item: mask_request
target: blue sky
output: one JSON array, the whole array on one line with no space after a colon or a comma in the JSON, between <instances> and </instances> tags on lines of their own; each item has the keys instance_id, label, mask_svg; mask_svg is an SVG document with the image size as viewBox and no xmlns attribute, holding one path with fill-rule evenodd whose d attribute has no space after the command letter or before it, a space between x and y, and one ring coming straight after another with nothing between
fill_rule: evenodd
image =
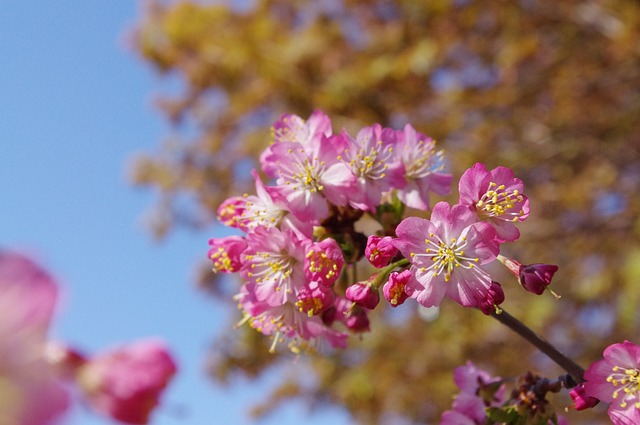
<instances>
[{"instance_id":1,"label":"blue sky","mask_svg":"<svg viewBox=\"0 0 640 425\"><path fill-rule=\"evenodd\" d=\"M208 233L174 232L162 243L154 242L142 224L143 213L153 204L153 193L132 188L127 180L127 163L136 152L153 151L170 129L151 105L152 96L167 85L126 46L125 35L140 16L139 2L85 0L58 2L19 0L0 0L0 207L0 248L14 248L33 253L61 282L64 293L52 334L92 353L120 343L155 335L167 339L181 366L180 373L165 395L165 406L153 416L154 425L249 424L246 408L263 396L272 376L257 385L240 381L227 388L217 388L204 374L205 353L215 334L230 323L225 311L195 290L192 281L196 263L207 253L207 238L215 233L213 225ZM343 424L350 423L343 412L332 409L309 418L302 406L292 406L260 423L283 424L298 422ZM103 425L113 423L77 406L64 423L71 425Z\"/></svg>"}]
</instances>

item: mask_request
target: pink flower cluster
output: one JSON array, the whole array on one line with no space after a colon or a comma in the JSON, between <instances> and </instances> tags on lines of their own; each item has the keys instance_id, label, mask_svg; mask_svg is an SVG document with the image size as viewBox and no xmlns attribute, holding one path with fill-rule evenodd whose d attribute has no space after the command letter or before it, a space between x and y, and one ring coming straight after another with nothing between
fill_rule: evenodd
<instances>
[{"instance_id":1,"label":"pink flower cluster","mask_svg":"<svg viewBox=\"0 0 640 425\"><path fill-rule=\"evenodd\" d=\"M244 235L210 239L209 255L215 271L240 274L244 282L236 298L247 322L258 331L273 338L272 350L279 341L287 339L295 352L302 344L314 346L325 340L335 347L345 347L347 334L335 327L339 322L354 333L369 330L366 310L374 307L379 300L378 289L372 281L336 291L336 284L345 263L344 242L326 222L354 223L348 216L357 218L365 212L375 213L377 208L394 194L410 208L428 209L430 193L444 195L450 192L451 175L444 172L443 153L435 149L435 142L407 125L401 132L377 124L362 129L353 137L345 131L333 133L329 118L318 110L306 120L294 115L284 115L272 127L273 142L260 156L261 170L274 181L272 186L265 185L254 170L256 194L229 198L218 208L218 218L224 224L242 231ZM388 237L373 250L367 245L367 256L377 265L387 264L398 253ZM405 299L403 279L385 292L397 305ZM353 231L346 239L354 239ZM324 225L325 232L317 232Z\"/></svg>"},{"instance_id":2,"label":"pink flower cluster","mask_svg":"<svg viewBox=\"0 0 640 425\"><path fill-rule=\"evenodd\" d=\"M3 424L28 425L48 425L57 423L70 405L71 398L68 389L68 384L75 386L81 396L97 411L123 423L134 424L147 424L152 409L157 405L162 391L177 368L162 343L142 341L119 349L113 352L86 358L73 350L47 340L47 334L58 296L58 287L52 277L27 257L16 253L0 251L0 365L0 380L2 384L2 396L0 400L0 410Z\"/></svg>"},{"instance_id":3,"label":"pink flower cluster","mask_svg":"<svg viewBox=\"0 0 640 425\"><path fill-rule=\"evenodd\" d=\"M334 134L329 117L317 110L306 120L294 115L284 115L273 125L271 145L260 156L261 171L271 179L272 185L265 185L254 169L256 194L228 198L217 210L219 220L226 225L240 230L244 234L211 239L208 255L216 272L238 273L244 281L236 298L247 322L261 333L273 336L274 344L286 337L297 351L301 341L316 343L325 339L334 347L345 347L346 334L333 326L340 322L354 332L368 329L367 311L377 306L381 292L392 307L397 307L410 297L425 307L438 306L446 296L467 307L477 307L487 315L496 310L505 297L501 287L483 267L499 258L501 244L517 240L520 235L516 225L529 215L529 200L524 194L524 185L506 166L489 170L482 164L476 164L463 174L459 182L459 202L454 206L442 201L433 206L429 219L414 217L403 218L404 206L429 212L431 195L449 195L452 175L446 172L443 152L436 149L435 141L407 125L399 131L376 124L363 128L354 137L344 130ZM524 288L537 294L544 291L557 267L539 264L525 267L516 275ZM360 282L337 282L346 263L353 268L362 256L380 272ZM367 236L355 230L354 223L365 214L377 220L383 230Z\"/></svg>"}]
</instances>

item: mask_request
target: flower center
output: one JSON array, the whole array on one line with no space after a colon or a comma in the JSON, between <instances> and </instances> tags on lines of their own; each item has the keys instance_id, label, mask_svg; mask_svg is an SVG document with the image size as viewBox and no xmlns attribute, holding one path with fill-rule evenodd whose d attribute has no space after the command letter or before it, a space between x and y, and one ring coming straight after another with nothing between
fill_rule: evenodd
<instances>
[{"instance_id":1,"label":"flower center","mask_svg":"<svg viewBox=\"0 0 640 425\"><path fill-rule=\"evenodd\" d=\"M525 200L518 190L509 191L505 189L505 185L498 185L494 182L490 182L489 188L476 204L476 207L481 214L488 218L495 217L500 217L504 220L515 221L524 214L524 210L512 211L517 203L521 203Z\"/></svg>"},{"instance_id":2,"label":"flower center","mask_svg":"<svg viewBox=\"0 0 640 425\"><path fill-rule=\"evenodd\" d=\"M325 273L324 277L326 280L330 280L334 278L338 271L338 267L335 261L327 256L325 252L313 250L309 250L310 251L306 254L309 259L308 267L310 272L315 273Z\"/></svg>"},{"instance_id":3,"label":"flower center","mask_svg":"<svg viewBox=\"0 0 640 425\"><path fill-rule=\"evenodd\" d=\"M428 267L422 267L421 271L434 270L434 275L438 276L444 272L445 283L449 281L455 268L460 267L467 269L473 269L480 258L467 257L464 252L464 248L467 244L466 236L459 239L452 238L450 243L446 243L437 235L430 233L429 238L424 240L427 245L424 254L414 254L411 256L420 257L426 257L431 258L433 264Z\"/></svg>"},{"instance_id":4,"label":"flower center","mask_svg":"<svg viewBox=\"0 0 640 425\"><path fill-rule=\"evenodd\" d=\"M298 308L300 312L305 313L310 317L319 313L322 311L324 305L321 299L316 297L305 297L298 300L295 304Z\"/></svg>"},{"instance_id":5,"label":"flower center","mask_svg":"<svg viewBox=\"0 0 640 425\"><path fill-rule=\"evenodd\" d=\"M261 225L269 228L278 225L286 213L282 210L275 207L268 206L263 203L258 203L248 200L245 202L245 209L239 217L236 217L236 221L250 229L256 229L254 228Z\"/></svg>"},{"instance_id":6,"label":"flower center","mask_svg":"<svg viewBox=\"0 0 640 425\"><path fill-rule=\"evenodd\" d=\"M285 165L280 171L280 177L284 179L287 185L292 185L292 190L296 191L301 186L311 193L315 193L323 190L324 186L320 183L319 179L325 170L325 162L320 162L316 156L311 160L304 156L304 149L300 149L299 153L303 156L302 158L294 156L293 161L289 166ZM289 148L289 153L294 154L293 150Z\"/></svg>"},{"instance_id":7,"label":"flower center","mask_svg":"<svg viewBox=\"0 0 640 425\"><path fill-rule=\"evenodd\" d=\"M606 378L607 382L611 383L616 388L611 396L615 399L621 398L620 407L625 408L627 407L629 401L633 401L636 408L640 409L640 402L637 398L638 393L640 390L640 370L633 368L630 369L618 366L614 366L612 369L613 373Z\"/></svg>"},{"instance_id":8,"label":"flower center","mask_svg":"<svg viewBox=\"0 0 640 425\"><path fill-rule=\"evenodd\" d=\"M292 273L294 260L289 256L283 253L265 252L256 252L256 254L246 256L247 260L252 261L251 270L247 275L255 279L256 284L275 284L275 291L285 290L288 295L292 290L290 283L290 277Z\"/></svg>"},{"instance_id":9,"label":"flower center","mask_svg":"<svg viewBox=\"0 0 640 425\"><path fill-rule=\"evenodd\" d=\"M379 141L372 146L369 146L368 139L358 152L355 157L350 160L349 164L357 176L375 180L385 178L387 167L386 162L392 158L393 147L388 146L382 151L379 150L382 145L382 141Z\"/></svg>"}]
</instances>

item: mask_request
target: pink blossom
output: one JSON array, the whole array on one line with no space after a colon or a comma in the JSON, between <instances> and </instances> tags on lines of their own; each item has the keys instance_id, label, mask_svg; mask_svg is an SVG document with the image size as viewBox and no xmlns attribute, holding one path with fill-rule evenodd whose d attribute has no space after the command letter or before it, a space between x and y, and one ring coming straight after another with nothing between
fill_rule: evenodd
<instances>
[{"instance_id":1,"label":"pink blossom","mask_svg":"<svg viewBox=\"0 0 640 425\"><path fill-rule=\"evenodd\" d=\"M305 313L309 316L318 315L331 306L332 306L335 299L335 295L333 290L317 281L313 281L304 286L297 294L297 300L295 304L298 307L299 311Z\"/></svg>"},{"instance_id":2,"label":"pink blossom","mask_svg":"<svg viewBox=\"0 0 640 425\"><path fill-rule=\"evenodd\" d=\"M404 165L405 171L406 186L398 191L398 198L407 206L423 210L430 209L430 192L444 196L451 192L452 175L443 171L445 167L442 150L436 151L436 141L415 130L410 124L406 124L403 131L397 131L398 147L398 153Z\"/></svg>"},{"instance_id":3,"label":"pink blossom","mask_svg":"<svg viewBox=\"0 0 640 425\"><path fill-rule=\"evenodd\" d=\"M263 170L269 177L277 177L277 168L275 165L276 160L272 156L271 146L278 143L285 142L291 142L298 143L305 146L315 143L323 136L328 136L332 134L331 123L329 117L321 111L314 111L307 121L300 117L292 114L283 114L279 120L275 122L272 128L272 132L273 144L268 148L263 152L260 158L261 166Z\"/></svg>"},{"instance_id":4,"label":"pink blossom","mask_svg":"<svg viewBox=\"0 0 640 425\"><path fill-rule=\"evenodd\" d=\"M505 386L500 384L501 378L497 377L493 377L485 371L475 366L472 362L468 361L466 365L457 367L454 372L454 381L456 385L461 391L454 400L453 405L453 410L444 412L441 419L440 425L454 425L471 424L475 425L484 424L487 418L485 410L486 407L497 407L503 402Z\"/></svg>"},{"instance_id":5,"label":"pink blossom","mask_svg":"<svg viewBox=\"0 0 640 425\"><path fill-rule=\"evenodd\" d=\"M396 307L404 303L404 301L408 298L408 294L405 291L405 287L407 283L411 278L411 273L408 269L401 272L394 272L390 273L388 280L383 287L383 294L392 307Z\"/></svg>"},{"instance_id":6,"label":"pink blossom","mask_svg":"<svg viewBox=\"0 0 640 425\"><path fill-rule=\"evenodd\" d=\"M486 299L491 288L492 278L478 265L484 265L494 260L499 252L499 245L495 238L495 230L489 224L476 222L473 213L460 204L451 208L447 202L440 202L434 206L430 220L414 217L405 218L398 226L396 230L398 238L393 242L400 251L411 263L412 278L406 284L405 291L422 305L426 307L438 306L445 295L464 306L479 306L482 301Z\"/></svg>"},{"instance_id":7,"label":"pink blossom","mask_svg":"<svg viewBox=\"0 0 640 425\"><path fill-rule=\"evenodd\" d=\"M381 237L374 235L369 235L365 249L365 256L370 263L375 267L380 268L387 266L390 262L399 252L393 243L393 238L389 236Z\"/></svg>"},{"instance_id":8,"label":"pink blossom","mask_svg":"<svg viewBox=\"0 0 640 425\"><path fill-rule=\"evenodd\" d=\"M609 416L614 425L627 425L640 423L640 346L627 341L610 345L604 351L603 358L590 365L584 375L584 391L585 395L610 404L608 410Z\"/></svg>"},{"instance_id":9,"label":"pink blossom","mask_svg":"<svg viewBox=\"0 0 640 425\"><path fill-rule=\"evenodd\" d=\"M343 253L338 244L333 238L326 238L319 242L315 242L310 245L305 255L304 264L304 271L306 276L309 281L318 281L327 286L332 286L341 274L344 263L344 258Z\"/></svg>"},{"instance_id":10,"label":"pink blossom","mask_svg":"<svg viewBox=\"0 0 640 425\"><path fill-rule=\"evenodd\" d=\"M518 239L520 234L514 223L525 220L529 214L529 199L523 194L524 186L521 180L515 177L511 169L500 166L488 172L484 164L476 163L473 167L465 171L459 182L460 204L467 206L471 211L475 212L480 220L485 220L495 227L497 237L499 242L514 241Z\"/></svg>"},{"instance_id":11,"label":"pink blossom","mask_svg":"<svg viewBox=\"0 0 640 425\"><path fill-rule=\"evenodd\" d=\"M208 252L208 256L213 264L213 271L216 272L234 273L240 270L242 264L241 259L241 255L247 246L245 238L237 236L231 236L223 238L214 238L209 240L209 244L211 247Z\"/></svg>"},{"instance_id":12,"label":"pink blossom","mask_svg":"<svg viewBox=\"0 0 640 425\"><path fill-rule=\"evenodd\" d=\"M287 338L289 342L289 348L295 352L299 352L302 345L300 340L306 341L315 346L321 345L322 341L327 341L334 347L345 348L347 335L336 330L325 324L319 315L310 315L292 302L286 302L280 305L271 305L263 301L258 300L255 295L255 284L248 284L243 286L236 298L244 313L243 322L248 322L250 326L263 334L272 336L273 340L270 351L274 351L277 344ZM320 290L320 285L315 287Z\"/></svg>"},{"instance_id":13,"label":"pink blossom","mask_svg":"<svg viewBox=\"0 0 640 425\"><path fill-rule=\"evenodd\" d=\"M323 136L320 140L311 142L307 147L299 143L283 142L271 146L272 155L277 173L277 186L270 191L278 193L285 200L291 212L302 221L316 223L329 215L329 203L340 206L346 205L353 190L355 182L355 176L347 165L339 159L343 152L346 145L344 139L336 136L327 137Z\"/></svg>"},{"instance_id":14,"label":"pink blossom","mask_svg":"<svg viewBox=\"0 0 640 425\"><path fill-rule=\"evenodd\" d=\"M78 385L91 406L97 411L116 420L130 424L148 424L150 413L159 403L160 396L177 370L175 363L163 342L156 340L143 340L104 353L91 358L78 370L77 377Z\"/></svg>"},{"instance_id":15,"label":"pink blossom","mask_svg":"<svg viewBox=\"0 0 640 425\"><path fill-rule=\"evenodd\" d=\"M307 282L303 267L306 252L311 240L299 239L293 232L276 228L270 228L258 227L246 237L247 247L243 252L241 259L242 263L240 273L247 282L255 283L255 295L259 301L264 301L273 306L280 306L288 301L295 302L298 290L302 288Z\"/></svg>"},{"instance_id":16,"label":"pink blossom","mask_svg":"<svg viewBox=\"0 0 640 425\"><path fill-rule=\"evenodd\" d=\"M355 190L350 194L349 203L352 207L362 210L375 211L381 202L383 193L396 189L402 188L407 184L404 178L405 172L404 167L394 149L397 143L397 137L394 130L387 128L382 128L378 123L359 131L354 139L345 132L340 135L347 140L349 145L344 154L344 159L349 165L356 178Z\"/></svg>"},{"instance_id":17,"label":"pink blossom","mask_svg":"<svg viewBox=\"0 0 640 425\"><path fill-rule=\"evenodd\" d=\"M28 258L19 254L0 250L0 341L0 382L2 382L2 397L0 397L0 410L4 423L26 425L49 425L54 423L68 407L68 395L65 389L56 381L53 370L46 360L44 351L48 329L57 298L58 290L52 277Z\"/></svg>"},{"instance_id":18,"label":"pink blossom","mask_svg":"<svg viewBox=\"0 0 640 425\"><path fill-rule=\"evenodd\" d=\"M257 226L270 227L278 227L291 230L301 236L310 237L314 226L309 222L302 222L290 212L286 199L272 187L266 187L255 170L252 170L256 188L256 195L248 195L230 198L224 201L217 210L218 220L230 227L238 228L245 232L252 232Z\"/></svg>"}]
</instances>

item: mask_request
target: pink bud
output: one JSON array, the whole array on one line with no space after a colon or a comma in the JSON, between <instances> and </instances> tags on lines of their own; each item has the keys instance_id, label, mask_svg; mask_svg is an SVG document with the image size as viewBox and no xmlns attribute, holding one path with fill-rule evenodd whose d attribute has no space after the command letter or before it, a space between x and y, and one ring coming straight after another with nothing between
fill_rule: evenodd
<instances>
[{"instance_id":1,"label":"pink bud","mask_svg":"<svg viewBox=\"0 0 640 425\"><path fill-rule=\"evenodd\" d=\"M408 269L401 272L392 272L389 276L388 282L383 285L383 294L392 307L396 307L404 303L408 296L404 289L411 276L411 272Z\"/></svg>"},{"instance_id":2,"label":"pink bud","mask_svg":"<svg viewBox=\"0 0 640 425\"><path fill-rule=\"evenodd\" d=\"M214 238L209 240L209 244L211 247L208 252L208 257L213 262L214 272L220 271L227 273L233 273L238 271L242 267L241 259L241 255L247 246L247 242L244 238L237 236L231 236L223 238Z\"/></svg>"},{"instance_id":3,"label":"pink bud","mask_svg":"<svg viewBox=\"0 0 640 425\"><path fill-rule=\"evenodd\" d=\"M599 400L593 397L586 395L585 390L582 384L573 388L569 393L574 403L575 409L579 411L591 408L598 404Z\"/></svg>"},{"instance_id":4,"label":"pink bud","mask_svg":"<svg viewBox=\"0 0 640 425\"><path fill-rule=\"evenodd\" d=\"M359 333L366 332L370 331L370 322L368 318L366 310L363 309L356 306L346 315L344 322L347 328L353 332Z\"/></svg>"},{"instance_id":5,"label":"pink bud","mask_svg":"<svg viewBox=\"0 0 640 425\"><path fill-rule=\"evenodd\" d=\"M379 268L386 267L398 253L397 248L392 244L393 238L389 236L381 238L372 234L368 238L365 250L365 255L367 259L374 267Z\"/></svg>"},{"instance_id":6,"label":"pink bud","mask_svg":"<svg viewBox=\"0 0 640 425\"><path fill-rule=\"evenodd\" d=\"M503 290L500 284L496 281L492 281L484 299L480 300L477 307L486 315L488 315L495 311L498 305L505 301L505 295Z\"/></svg>"},{"instance_id":7,"label":"pink bud","mask_svg":"<svg viewBox=\"0 0 640 425\"><path fill-rule=\"evenodd\" d=\"M246 201L241 197L231 197L222 202L217 211L217 217L220 222L229 227L239 228L244 231L247 230L240 219L245 211L246 209Z\"/></svg>"},{"instance_id":8,"label":"pink bud","mask_svg":"<svg viewBox=\"0 0 640 425\"><path fill-rule=\"evenodd\" d=\"M358 282L348 287L345 294L347 299L359 305L368 309L374 309L379 302L379 294L377 289L373 289L367 282Z\"/></svg>"},{"instance_id":9,"label":"pink bud","mask_svg":"<svg viewBox=\"0 0 640 425\"><path fill-rule=\"evenodd\" d=\"M354 303L343 297L337 297L333 307L335 310L335 318L341 322L350 330L357 333L368 332L370 323L367 315L367 311ZM331 311L331 307L330 309L327 311Z\"/></svg>"},{"instance_id":10,"label":"pink bud","mask_svg":"<svg viewBox=\"0 0 640 425\"><path fill-rule=\"evenodd\" d=\"M90 405L97 411L116 420L129 424L147 424L152 410L158 405L160 396L177 369L175 363L162 342L155 340L146 340L137 342L91 358L79 370L77 376L78 386L82 390Z\"/></svg>"}]
</instances>

